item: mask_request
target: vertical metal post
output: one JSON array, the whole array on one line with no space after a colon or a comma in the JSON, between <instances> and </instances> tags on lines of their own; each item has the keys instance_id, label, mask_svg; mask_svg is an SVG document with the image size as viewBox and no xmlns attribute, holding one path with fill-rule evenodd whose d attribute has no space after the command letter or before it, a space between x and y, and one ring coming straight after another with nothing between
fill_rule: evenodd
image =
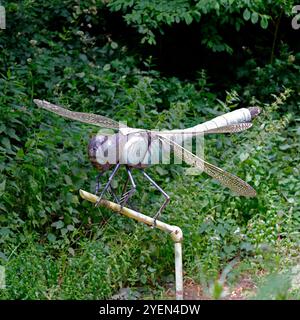
<instances>
[{"instance_id":1,"label":"vertical metal post","mask_svg":"<svg viewBox=\"0 0 300 320\"><path fill-rule=\"evenodd\" d=\"M165 231L170 234L173 241L174 241L175 259L175 278L176 296L176 300L183 300L183 280L182 257L182 246L183 234L181 229L177 226L173 226L160 221L156 219L156 228ZM151 226L154 224L154 219L141 213L135 211L125 207L121 207L120 205L104 199L101 199L99 204L104 206L109 209L133 219ZM84 199L89 201L95 203L100 199L95 195L80 189L80 196Z\"/></svg>"},{"instance_id":2,"label":"vertical metal post","mask_svg":"<svg viewBox=\"0 0 300 320\"><path fill-rule=\"evenodd\" d=\"M176 294L176 300L183 300L183 279L182 260L182 243L180 242L175 242L174 247L175 245L175 274Z\"/></svg>"},{"instance_id":3,"label":"vertical metal post","mask_svg":"<svg viewBox=\"0 0 300 320\"><path fill-rule=\"evenodd\" d=\"M174 242L175 262L175 280L176 296L176 300L183 300L183 277L182 256L182 245L183 235L182 230L178 227L173 225L174 229L174 230L171 234L171 236Z\"/></svg>"}]
</instances>

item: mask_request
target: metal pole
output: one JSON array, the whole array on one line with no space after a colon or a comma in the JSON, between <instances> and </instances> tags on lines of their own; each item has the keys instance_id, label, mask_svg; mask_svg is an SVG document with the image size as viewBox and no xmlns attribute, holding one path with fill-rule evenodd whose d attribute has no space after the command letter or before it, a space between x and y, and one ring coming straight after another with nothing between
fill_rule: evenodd
<instances>
[{"instance_id":1,"label":"metal pole","mask_svg":"<svg viewBox=\"0 0 300 320\"><path fill-rule=\"evenodd\" d=\"M181 229L177 226L173 226L160 221L156 219L156 228L165 231L170 234L171 237L175 244L175 273L176 295L176 300L183 300L183 283L182 260L182 246L183 234ZM144 223L153 227L154 219L141 213L135 211L131 209L125 207L121 207L120 205L102 198L99 203L109 209L128 217ZM80 189L79 193L82 198L93 203L97 202L99 198L95 195Z\"/></svg>"},{"instance_id":2,"label":"metal pole","mask_svg":"<svg viewBox=\"0 0 300 320\"><path fill-rule=\"evenodd\" d=\"M175 274L176 294L176 300L183 300L183 278L182 259L182 243L180 242L175 242Z\"/></svg>"}]
</instances>

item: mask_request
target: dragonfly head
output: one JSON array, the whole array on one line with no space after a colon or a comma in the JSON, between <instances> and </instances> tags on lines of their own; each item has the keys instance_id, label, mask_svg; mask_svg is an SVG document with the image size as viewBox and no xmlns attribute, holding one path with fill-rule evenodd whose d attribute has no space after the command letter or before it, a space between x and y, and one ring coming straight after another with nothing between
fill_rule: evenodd
<instances>
[{"instance_id":1,"label":"dragonfly head","mask_svg":"<svg viewBox=\"0 0 300 320\"><path fill-rule=\"evenodd\" d=\"M98 134L90 139L88 146L88 152L89 158L91 162L97 169L101 171L105 171L109 169L113 165L117 163L117 142L116 144L117 135L100 135Z\"/></svg>"}]
</instances>

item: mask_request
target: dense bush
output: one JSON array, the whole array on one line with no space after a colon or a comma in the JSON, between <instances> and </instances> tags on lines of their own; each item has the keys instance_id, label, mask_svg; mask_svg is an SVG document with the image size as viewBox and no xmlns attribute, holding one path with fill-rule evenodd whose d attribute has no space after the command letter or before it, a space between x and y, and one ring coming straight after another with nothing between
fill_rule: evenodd
<instances>
[{"instance_id":1,"label":"dense bush","mask_svg":"<svg viewBox=\"0 0 300 320\"><path fill-rule=\"evenodd\" d=\"M142 43L146 41L150 44L155 44L155 31L163 33L166 26L171 26L182 22L188 25L201 22L201 20L205 20L200 36L201 42L213 51L226 51L233 54L232 48L224 40L220 29L225 26L233 26L237 32L248 21L254 24L259 24L262 29L268 28L269 21L273 22L283 12L288 15L291 14L293 3L292 1L256 1L240 0L242 1L225 0L209 1L197 0L193 1L185 0L172 1L162 0L151 1L145 0L140 1L138 0L113 0L108 2L108 7L115 11L122 11L124 14L124 18L127 23L136 27L139 33L143 35Z\"/></svg>"},{"instance_id":2,"label":"dense bush","mask_svg":"<svg viewBox=\"0 0 300 320\"><path fill-rule=\"evenodd\" d=\"M149 172L171 197L171 202L162 217L165 221L181 226L184 232L185 268L187 275L195 280L215 278L231 259L237 259L250 265L253 273L259 268L267 268L279 259L283 265L299 242L300 213L299 150L299 53L291 51L288 42L278 45L278 50L268 49L274 57L263 65L259 55L245 53L246 62L235 70L238 80L223 92L210 80L210 70L197 70L197 78L190 81L162 74L150 59L144 57L138 46L134 49L129 43L139 35L124 27L125 36L114 33L116 20L121 27L123 18L142 34L140 40L155 45L155 32L163 32L166 24L173 28L174 23L204 24L198 40L211 51L223 51L234 55L234 50L223 38L220 27L234 25L237 35L241 27L258 23L262 29L269 28L273 32L280 13L288 15L291 5L286 0L274 3L263 1L177 1L172 3L164 1L52 1L4 2L8 18L6 30L0 30L0 226L0 261L7 269L7 289L0 292L2 298L108 298L123 286L158 288L173 277L173 256L171 240L164 235L102 209L96 209L79 198L78 192L80 188L93 191L96 172L89 164L86 153L88 138L96 131L92 127L60 118L37 109L33 104L33 98L42 98L68 106L73 110L95 112L126 122L131 126L150 128L180 128L191 126L238 107L258 104L264 111L251 130L241 134L226 136L211 136L206 139L206 155L208 160L243 178L257 189L258 197L253 199L238 198L207 176L185 176L185 166L172 165L149 168ZM131 205L148 214L154 213L162 199L135 173L139 187ZM121 174L115 181L116 188L123 182ZM111 11L123 14L115 16ZM153 292L156 297L162 293Z\"/></svg>"}]
</instances>

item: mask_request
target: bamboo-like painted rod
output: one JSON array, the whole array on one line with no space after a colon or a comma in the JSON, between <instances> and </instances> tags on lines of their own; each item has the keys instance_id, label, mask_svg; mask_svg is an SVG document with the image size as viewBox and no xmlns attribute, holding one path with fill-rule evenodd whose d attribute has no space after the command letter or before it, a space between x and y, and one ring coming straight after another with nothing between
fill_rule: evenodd
<instances>
[{"instance_id":1,"label":"bamboo-like painted rod","mask_svg":"<svg viewBox=\"0 0 300 320\"><path fill-rule=\"evenodd\" d=\"M111 210L136 220L144 223L148 225L153 226L154 222L154 219L141 213L125 207L121 207L120 205L105 199L101 199L100 204ZM171 236L174 242L182 242L183 238L183 234L180 228L177 226L170 225L160 221L156 219L156 227L161 230L168 232ZM98 197L93 194L80 189L79 193L82 198L89 201L93 203L97 203Z\"/></svg>"},{"instance_id":2,"label":"bamboo-like painted rod","mask_svg":"<svg viewBox=\"0 0 300 320\"><path fill-rule=\"evenodd\" d=\"M175 272L176 294L176 300L183 300L183 284L182 261L182 246L183 234L181 229L177 226L170 225L160 221L156 219L156 228L165 231L171 235L171 237L175 244ZM128 208L120 206L120 205L105 199L101 199L100 204L113 211L151 226L155 225L154 224L154 219L141 213L140 213ZM97 202L99 198L95 195L80 189L80 196L84 199L93 203Z\"/></svg>"}]
</instances>

